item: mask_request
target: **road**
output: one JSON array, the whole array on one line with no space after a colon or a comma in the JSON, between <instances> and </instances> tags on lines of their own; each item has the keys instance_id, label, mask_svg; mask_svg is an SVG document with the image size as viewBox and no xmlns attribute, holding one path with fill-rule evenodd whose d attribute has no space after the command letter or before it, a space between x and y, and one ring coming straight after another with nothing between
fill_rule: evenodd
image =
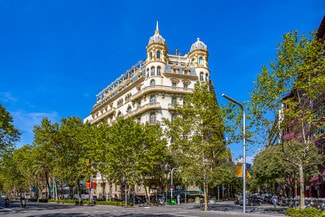
<instances>
[{"instance_id":1,"label":"road","mask_svg":"<svg viewBox=\"0 0 325 217\"><path fill-rule=\"evenodd\" d=\"M0 216L17 217L216 217L214 216L223 217L253 216L260 217L284 216L283 212L284 208L271 209L271 205L266 204L258 207L246 207L247 214L246 212L245 216L242 212L242 207L235 205L234 206L232 201L217 202L217 204L211 206L207 212L205 212L200 209L200 205L192 203L193 204L185 204L170 206L149 206L122 207L101 205L89 206L86 205L82 206L78 206L70 204L46 203L35 203L29 202L25 209L21 208L18 201L11 201L10 207L0 209Z\"/></svg>"}]
</instances>

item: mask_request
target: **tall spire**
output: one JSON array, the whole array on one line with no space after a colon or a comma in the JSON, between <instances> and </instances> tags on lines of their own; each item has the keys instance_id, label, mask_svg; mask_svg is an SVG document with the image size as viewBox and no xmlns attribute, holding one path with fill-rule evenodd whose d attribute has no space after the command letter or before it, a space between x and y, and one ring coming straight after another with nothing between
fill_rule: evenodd
<instances>
[{"instance_id":1,"label":"tall spire","mask_svg":"<svg viewBox=\"0 0 325 217\"><path fill-rule=\"evenodd\" d=\"M156 43L161 43L165 44L165 40L160 34L159 28L158 25L158 21L156 21L156 27L154 35L151 38L150 36L149 43L147 44Z\"/></svg>"},{"instance_id":2,"label":"tall spire","mask_svg":"<svg viewBox=\"0 0 325 217\"><path fill-rule=\"evenodd\" d=\"M158 21L156 21L156 27L155 34L159 34Z\"/></svg>"}]
</instances>

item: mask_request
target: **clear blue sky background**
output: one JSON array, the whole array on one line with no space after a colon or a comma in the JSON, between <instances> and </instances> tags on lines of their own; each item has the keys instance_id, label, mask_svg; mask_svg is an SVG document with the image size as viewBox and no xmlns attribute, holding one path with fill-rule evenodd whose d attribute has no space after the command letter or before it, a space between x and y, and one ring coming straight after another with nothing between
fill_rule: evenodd
<instances>
[{"instance_id":1,"label":"clear blue sky background","mask_svg":"<svg viewBox=\"0 0 325 217\"><path fill-rule=\"evenodd\" d=\"M146 0L121 0L117 1L91 0L0 0L0 102L13 116L15 126L22 131L21 140L16 147L32 143L33 137L32 131L34 125L38 125L44 116L55 122L60 122L61 118L72 116L83 118L89 115L96 100L95 95L124 72L146 56L145 48L149 39L154 33L157 19L161 35L166 39L169 53L175 53L176 47L183 54L187 53L198 37L208 46L211 74L220 104L227 102L220 94L225 93L241 102L248 99L248 93L262 66L267 64L275 57L277 44L282 40L282 35L295 29L302 33L309 33L318 28L325 11L325 0L274 0L270 1L254 0L202 0L198 1L188 0L179 1L175 0L154 1ZM241 145L231 146L234 158L241 155ZM255 153L248 148L248 158Z\"/></svg>"}]
</instances>

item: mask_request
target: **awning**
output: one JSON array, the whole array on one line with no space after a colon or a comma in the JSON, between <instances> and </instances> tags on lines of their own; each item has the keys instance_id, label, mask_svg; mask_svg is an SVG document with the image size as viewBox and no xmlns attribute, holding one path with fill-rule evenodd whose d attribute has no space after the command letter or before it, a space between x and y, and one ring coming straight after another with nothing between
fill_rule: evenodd
<instances>
[{"instance_id":1,"label":"awning","mask_svg":"<svg viewBox=\"0 0 325 217\"><path fill-rule=\"evenodd\" d=\"M319 180L319 176L317 175L315 176L313 176L310 181L310 182L317 181Z\"/></svg>"},{"instance_id":2,"label":"awning","mask_svg":"<svg viewBox=\"0 0 325 217\"><path fill-rule=\"evenodd\" d=\"M199 195L203 194L203 191L201 190L191 190L187 191L183 190L173 190L174 195L175 194L179 194L194 195ZM167 194L169 194L172 192L169 190L168 189ZM165 192L167 191L163 192L161 193L167 193Z\"/></svg>"}]
</instances>

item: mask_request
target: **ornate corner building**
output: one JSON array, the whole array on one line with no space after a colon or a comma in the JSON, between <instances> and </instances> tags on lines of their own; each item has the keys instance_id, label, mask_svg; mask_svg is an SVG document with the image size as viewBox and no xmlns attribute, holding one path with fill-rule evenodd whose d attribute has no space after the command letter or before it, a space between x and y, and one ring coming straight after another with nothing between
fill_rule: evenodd
<instances>
[{"instance_id":1,"label":"ornate corner building","mask_svg":"<svg viewBox=\"0 0 325 217\"><path fill-rule=\"evenodd\" d=\"M110 126L119 116L128 117L132 117L139 123L146 123L153 124L158 123L164 118L171 119L174 111L174 103L181 104L185 93L191 93L194 89L195 82L206 82L212 85L210 81L210 71L208 65L208 50L206 45L198 38L196 42L191 45L190 52L184 55L177 54L168 54L168 48L165 40L160 34L157 21L155 32L153 36L149 38L148 44L146 47L146 59L137 63L119 77L96 95L96 102L92 109L91 114L83 120L95 125L106 121Z\"/></svg>"}]
</instances>

